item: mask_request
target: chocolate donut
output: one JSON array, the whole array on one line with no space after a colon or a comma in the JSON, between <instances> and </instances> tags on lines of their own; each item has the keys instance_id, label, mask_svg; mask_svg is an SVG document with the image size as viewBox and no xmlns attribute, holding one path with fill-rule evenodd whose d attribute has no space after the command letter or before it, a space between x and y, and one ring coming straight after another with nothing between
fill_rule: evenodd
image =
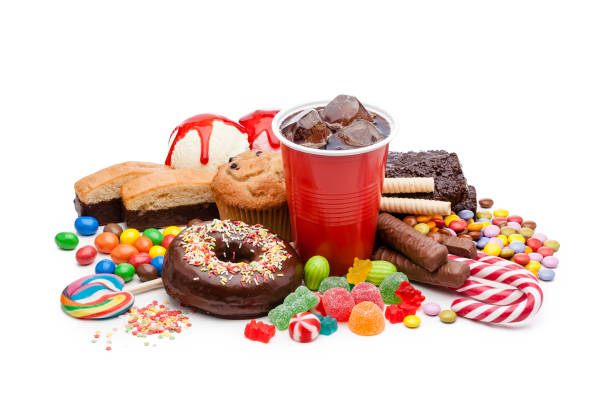
<instances>
[{"instance_id":1,"label":"chocolate donut","mask_svg":"<svg viewBox=\"0 0 612 408\"><path fill-rule=\"evenodd\" d=\"M229 319L244 319L264 316L274 307L281 303L285 297L296 289L302 282L303 266L296 252L287 242L258 225L252 226L240 221L221 220L216 219L187 227L172 241L167 250L162 269L162 281L169 296L186 305L191 306L211 315Z\"/></svg>"}]
</instances>

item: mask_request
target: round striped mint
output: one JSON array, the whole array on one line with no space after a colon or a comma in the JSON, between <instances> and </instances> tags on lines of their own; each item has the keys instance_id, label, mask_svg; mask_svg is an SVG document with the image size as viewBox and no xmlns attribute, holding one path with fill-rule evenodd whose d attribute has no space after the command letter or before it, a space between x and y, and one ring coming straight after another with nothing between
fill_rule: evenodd
<instances>
[{"instance_id":1,"label":"round striped mint","mask_svg":"<svg viewBox=\"0 0 612 408\"><path fill-rule=\"evenodd\" d=\"M326 314L323 305L323 295L317 292L313 292L319 299L319 300L318 304L314 307L310 309L310 312L317 313L321 315L322 316L326 316Z\"/></svg>"},{"instance_id":2,"label":"round striped mint","mask_svg":"<svg viewBox=\"0 0 612 408\"><path fill-rule=\"evenodd\" d=\"M289 334L292 339L298 342L305 343L313 341L319 334L321 326L319 319L311 312L302 312L292 317L289 324Z\"/></svg>"}]
</instances>

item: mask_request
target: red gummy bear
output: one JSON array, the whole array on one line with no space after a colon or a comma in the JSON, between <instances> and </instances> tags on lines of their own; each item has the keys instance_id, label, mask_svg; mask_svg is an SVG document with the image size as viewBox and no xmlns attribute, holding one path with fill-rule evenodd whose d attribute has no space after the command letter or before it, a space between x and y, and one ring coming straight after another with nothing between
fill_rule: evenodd
<instances>
[{"instance_id":1,"label":"red gummy bear","mask_svg":"<svg viewBox=\"0 0 612 408\"><path fill-rule=\"evenodd\" d=\"M259 341L263 343L268 343L271 338L275 335L275 326L266 324L260 321L251 320L246 326L244 332L245 337L251 340L255 341Z\"/></svg>"},{"instance_id":2,"label":"red gummy bear","mask_svg":"<svg viewBox=\"0 0 612 408\"><path fill-rule=\"evenodd\" d=\"M399 297L402 301L400 304L392 304L388 306L385 311L385 316L389 322L393 324L402 322L405 317L409 315L414 315L425 298L420 291L415 289L409 282L403 281L395 292L395 295Z\"/></svg>"}]
</instances>

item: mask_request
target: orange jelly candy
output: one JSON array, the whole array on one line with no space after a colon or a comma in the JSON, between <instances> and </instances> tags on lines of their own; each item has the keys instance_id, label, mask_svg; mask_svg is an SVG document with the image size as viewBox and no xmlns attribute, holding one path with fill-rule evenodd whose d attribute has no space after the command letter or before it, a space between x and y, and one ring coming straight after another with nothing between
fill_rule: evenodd
<instances>
[{"instance_id":1,"label":"orange jelly candy","mask_svg":"<svg viewBox=\"0 0 612 408\"><path fill-rule=\"evenodd\" d=\"M140 237L136 239L132 245L140 252L144 252L148 253L151 248L152 248L153 244L152 240L149 238L145 236L140 236Z\"/></svg>"},{"instance_id":2,"label":"orange jelly candy","mask_svg":"<svg viewBox=\"0 0 612 408\"><path fill-rule=\"evenodd\" d=\"M379 334L384 331L385 325L385 320L382 311L375 303L368 301L364 301L353 307L348 323L349 329L356 334L364 336L370 336Z\"/></svg>"},{"instance_id":3,"label":"orange jelly candy","mask_svg":"<svg viewBox=\"0 0 612 408\"><path fill-rule=\"evenodd\" d=\"M113 249L119 245L119 241L118 237L114 234L110 232L104 232L95 237L94 244L99 252L106 254L110 254Z\"/></svg>"},{"instance_id":4,"label":"orange jelly candy","mask_svg":"<svg viewBox=\"0 0 612 408\"><path fill-rule=\"evenodd\" d=\"M127 263L129 259L132 255L140 253L134 246L126 244L120 244L112 250L110 255L112 260L115 264Z\"/></svg>"}]
</instances>

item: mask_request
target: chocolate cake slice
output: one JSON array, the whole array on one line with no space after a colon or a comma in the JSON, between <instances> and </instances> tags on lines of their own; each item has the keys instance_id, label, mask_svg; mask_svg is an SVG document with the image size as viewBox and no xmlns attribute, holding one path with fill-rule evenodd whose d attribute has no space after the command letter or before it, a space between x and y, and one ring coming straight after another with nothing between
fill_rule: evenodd
<instances>
[{"instance_id":1,"label":"chocolate cake slice","mask_svg":"<svg viewBox=\"0 0 612 408\"><path fill-rule=\"evenodd\" d=\"M74 186L76 196L74 200L75 208L79 216L91 216L97 219L100 225L104 225L113 222L119 222L124 221L121 202L121 187L127 182L137 177L168 168L161 164L131 161L114 165L100 170L77 181Z\"/></svg>"},{"instance_id":2,"label":"chocolate cake slice","mask_svg":"<svg viewBox=\"0 0 612 408\"><path fill-rule=\"evenodd\" d=\"M430 199L451 202L453 210L468 208L472 210L471 203L476 200L476 189L469 190L457 154L439 150L431 150L419 152L389 152L386 167L386 177L390 178L405 177L434 177L435 183L434 193L419 193L385 194L385 196Z\"/></svg>"},{"instance_id":3,"label":"chocolate cake slice","mask_svg":"<svg viewBox=\"0 0 612 408\"><path fill-rule=\"evenodd\" d=\"M459 202L452 206L453 211L458 212L465 209L470 210L476 214L477 204L477 199L476 190L474 186L468 185L467 189L462 198Z\"/></svg>"},{"instance_id":4,"label":"chocolate cake slice","mask_svg":"<svg viewBox=\"0 0 612 408\"><path fill-rule=\"evenodd\" d=\"M173 169L153 173L134 179L124 184L121 190L122 202L127 226L141 230L149 228L159 228L172 225L185 225L192 219L209 220L220 216L211 191L211 183L214 175L203 170L185 169Z\"/></svg>"}]
</instances>

